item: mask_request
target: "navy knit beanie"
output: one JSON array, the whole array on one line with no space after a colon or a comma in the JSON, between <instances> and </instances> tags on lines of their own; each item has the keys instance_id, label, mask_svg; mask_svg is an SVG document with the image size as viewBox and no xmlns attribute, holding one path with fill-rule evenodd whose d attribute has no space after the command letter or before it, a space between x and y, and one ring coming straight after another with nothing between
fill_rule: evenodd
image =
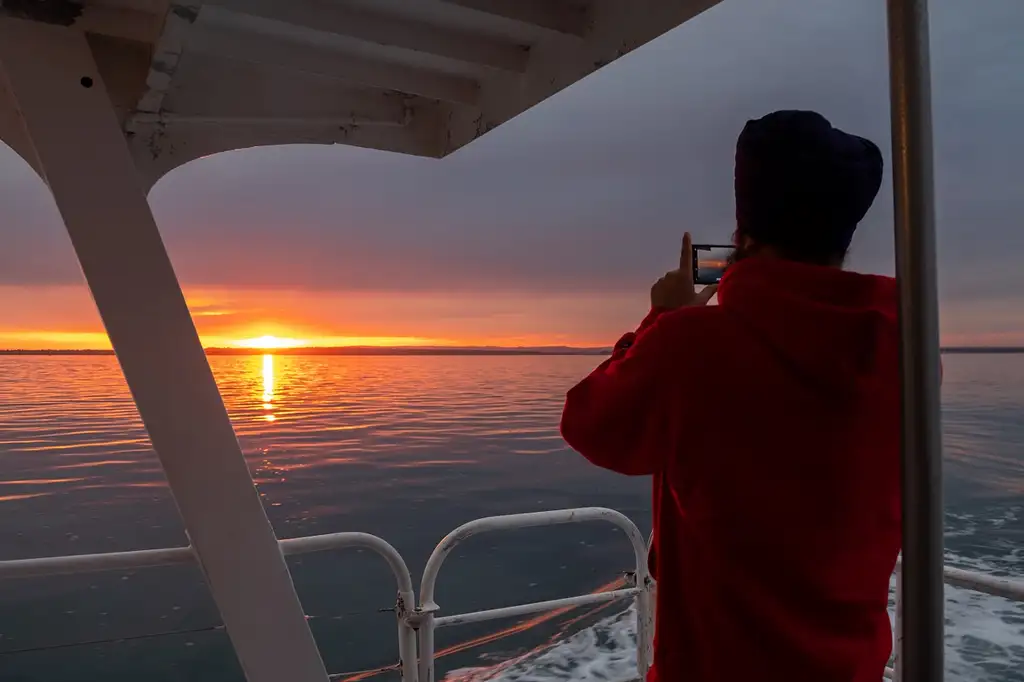
<instances>
[{"instance_id":1,"label":"navy knit beanie","mask_svg":"<svg viewBox=\"0 0 1024 682\"><path fill-rule=\"evenodd\" d=\"M807 111L779 111L747 123L737 141L735 168L735 195L738 232L760 243L777 247L784 253L812 258L844 254L851 243L855 229L874 201L882 183L883 161L879 148L871 141L836 129L820 114Z\"/></svg>"}]
</instances>

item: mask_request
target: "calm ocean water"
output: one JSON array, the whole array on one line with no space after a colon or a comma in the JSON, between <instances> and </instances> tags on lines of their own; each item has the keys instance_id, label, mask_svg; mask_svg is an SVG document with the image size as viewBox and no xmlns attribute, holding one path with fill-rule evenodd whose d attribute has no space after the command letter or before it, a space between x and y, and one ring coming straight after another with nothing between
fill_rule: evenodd
<instances>
[{"instance_id":1,"label":"calm ocean water","mask_svg":"<svg viewBox=\"0 0 1024 682\"><path fill-rule=\"evenodd\" d=\"M213 357L213 367L273 525L280 537L355 530L378 534L400 549L417 579L427 557L441 536L465 521L487 515L590 505L615 507L649 531L648 481L602 473L565 448L556 431L563 393L598 361L592 357L252 357ZM181 523L115 361L112 357L1 357L0 362L0 559L152 548L186 544ZM0 582L0 680L7 682L236 681L241 674L198 571L195 567L166 567L119 573ZM946 355L944 391L949 562L965 567L1024 578L1024 355ZM598 524L483 535L461 546L443 568L437 600L448 613L558 597L598 589L630 569L630 552L623 536ZM633 643L630 613L614 605L602 609L438 631L439 670L463 680L613 680L629 678ZM338 551L289 559L299 593L331 672L353 672L387 666L396 660L393 615L379 610L392 606L395 590L383 563L366 553ZM948 587L948 667L953 679L1024 682L1024 606Z\"/></svg>"}]
</instances>

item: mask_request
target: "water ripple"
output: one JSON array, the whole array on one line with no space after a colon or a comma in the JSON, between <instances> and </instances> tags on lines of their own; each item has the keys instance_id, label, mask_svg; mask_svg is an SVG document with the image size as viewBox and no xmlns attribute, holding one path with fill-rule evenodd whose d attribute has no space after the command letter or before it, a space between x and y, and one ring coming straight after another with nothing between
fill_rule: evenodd
<instances>
[{"instance_id":1,"label":"water ripple","mask_svg":"<svg viewBox=\"0 0 1024 682\"><path fill-rule=\"evenodd\" d=\"M601 473L567 450L556 428L565 391L594 365L594 357L214 357L210 362L269 517L280 537L355 529L380 534L398 547L416 571L437 540L460 523L483 515L595 504L620 508L645 527L649 522L648 482ZM0 559L182 545L187 541L161 470L113 357L2 357L0 367ZM960 356L946 358L943 395L950 561L1007 575L1022 573L1024 530L1020 523L1024 497L1024 356ZM67 639L100 629L132 633L172 621L204 627L218 621L197 573L155 579L139 574L22 585L0 597L0 650ZM443 597L451 608L478 608L480 575L500 579L507 602L563 596L584 586L595 587L627 567L628 557L606 532L580 527L545 536L543 543L515 534L458 555L463 574ZM393 589L378 568L346 557L303 557L293 562L297 586L310 610L358 612L368 619L393 598ZM1008 605L989 615L990 602L964 598L957 601L958 662L999 667L1021 663L1023 613ZM330 631L325 653L367 668L391 663L390 623ZM972 625L997 626L997 621L1017 624L995 635ZM450 666L478 665L471 650ZM137 670L107 680L138 679ZM61 658L62 671L76 666ZM105 614L119 608L120 620Z\"/></svg>"}]
</instances>

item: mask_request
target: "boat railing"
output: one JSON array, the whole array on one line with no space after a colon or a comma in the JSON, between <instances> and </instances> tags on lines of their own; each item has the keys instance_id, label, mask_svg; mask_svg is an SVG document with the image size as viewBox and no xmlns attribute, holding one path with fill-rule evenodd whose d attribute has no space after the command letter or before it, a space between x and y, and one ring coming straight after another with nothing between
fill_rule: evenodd
<instances>
[{"instance_id":1,"label":"boat railing","mask_svg":"<svg viewBox=\"0 0 1024 682\"><path fill-rule=\"evenodd\" d=\"M404 559L394 547L380 537L360 532L344 532L279 540L279 546L285 556L340 549L365 549L375 552L388 563L397 587L396 620L398 635L399 668L404 682L434 682L434 630L441 628L603 603L626 598L635 599L637 615L637 670L642 679L652 661L654 625L654 584L646 565L648 545L634 523L621 513L606 508L590 507L489 517L469 522L448 534L436 547L425 566L417 605L411 574ZM582 522L603 522L613 524L625 533L632 547L635 569L624 588L550 600L463 613L442 615L434 595L440 568L456 546L472 536L486 532L558 525ZM195 563L196 557L191 547L170 548L0 561L0 580L124 570ZM948 585L1024 603L1024 581L946 566L944 570L945 581ZM884 672L887 679L899 680L902 620L901 580L896 579L896 638L894 664Z\"/></svg>"},{"instance_id":2,"label":"boat railing","mask_svg":"<svg viewBox=\"0 0 1024 682\"><path fill-rule=\"evenodd\" d=\"M499 619L611 601L623 598L633 598L636 602L638 626L637 632L638 670L643 678L649 666L653 632L652 582L647 569L647 543L636 525L622 513L606 508L591 507L487 517L468 522L448 534L435 548L425 566L420 591L420 607L415 617L418 621L420 662L419 679L425 682L434 682L434 631L438 628ZM603 522L613 524L625 533L633 548L635 568L628 588L593 593L565 598L465 613L439 616L440 608L435 601L435 586L441 566L456 546L472 536L493 531L568 524L584 522Z\"/></svg>"},{"instance_id":3,"label":"boat railing","mask_svg":"<svg viewBox=\"0 0 1024 682\"><path fill-rule=\"evenodd\" d=\"M283 554L289 556L339 549L365 549L375 552L387 562L395 579L397 589L396 614L398 634L399 667L404 681L417 680L416 657L417 642L410 615L415 612L416 601L411 574L401 554L390 544L378 536L359 532L341 532L279 540L279 545ZM0 561L0 579L54 576L106 571L130 570L151 567L196 563L196 556L191 547L170 548Z\"/></svg>"},{"instance_id":4,"label":"boat railing","mask_svg":"<svg viewBox=\"0 0 1024 682\"><path fill-rule=\"evenodd\" d=\"M1001 597L1015 602L1024 603L1024 581L1010 578L999 577L949 566L944 566L944 584L992 596ZM896 608L895 627L896 638L894 649L893 666L885 668L884 679L900 680L900 664L902 649L903 631L902 562L898 560L896 570L896 587L895 604Z\"/></svg>"}]
</instances>

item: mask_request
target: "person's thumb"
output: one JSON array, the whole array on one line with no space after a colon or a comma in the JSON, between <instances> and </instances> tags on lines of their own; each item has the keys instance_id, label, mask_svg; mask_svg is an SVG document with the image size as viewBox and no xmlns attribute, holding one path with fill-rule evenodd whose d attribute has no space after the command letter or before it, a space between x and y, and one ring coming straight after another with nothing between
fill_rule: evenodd
<instances>
[{"instance_id":1,"label":"person's thumb","mask_svg":"<svg viewBox=\"0 0 1024 682\"><path fill-rule=\"evenodd\" d=\"M697 305L706 305L717 292L718 288L718 285L707 286L695 295L694 304Z\"/></svg>"}]
</instances>

